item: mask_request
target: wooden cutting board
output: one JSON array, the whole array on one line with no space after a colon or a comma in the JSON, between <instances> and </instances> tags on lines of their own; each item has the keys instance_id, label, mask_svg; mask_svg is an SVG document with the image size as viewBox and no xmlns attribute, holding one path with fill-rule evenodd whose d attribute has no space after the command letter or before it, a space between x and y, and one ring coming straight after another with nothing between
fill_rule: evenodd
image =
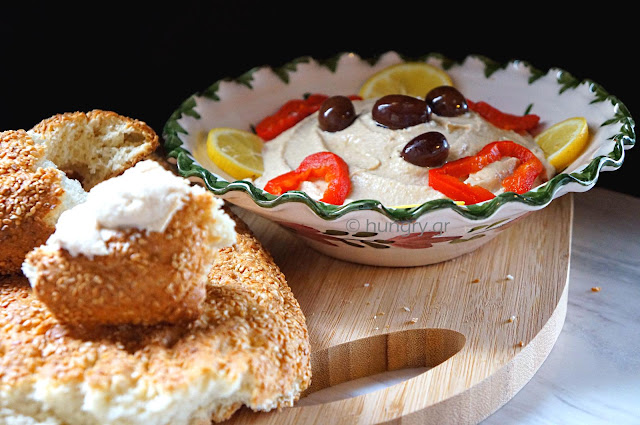
<instances>
[{"instance_id":1,"label":"wooden cutting board","mask_svg":"<svg viewBox=\"0 0 640 425\"><path fill-rule=\"evenodd\" d=\"M474 252L444 263L414 268L386 268L353 264L328 257L309 248L292 234L256 215L234 208L271 253L285 275L307 318L312 353L313 385L296 406L279 412L255 413L244 408L228 422L235 424L374 424L382 423L423 424L472 424L481 421L508 401L530 380L551 350L562 328L566 314L573 206L572 194L561 197L544 209L531 214ZM320 389L326 397L328 387L389 371L400 371L411 369L410 379L354 397L326 402L312 394Z\"/></svg>"}]
</instances>

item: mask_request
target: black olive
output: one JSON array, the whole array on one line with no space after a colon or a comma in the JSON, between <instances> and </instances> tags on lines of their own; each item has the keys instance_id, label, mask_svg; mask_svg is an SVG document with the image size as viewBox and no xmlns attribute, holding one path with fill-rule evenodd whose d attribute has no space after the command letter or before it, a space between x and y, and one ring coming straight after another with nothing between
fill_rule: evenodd
<instances>
[{"instance_id":1,"label":"black olive","mask_svg":"<svg viewBox=\"0 0 640 425\"><path fill-rule=\"evenodd\" d=\"M401 129L413 126L429 121L431 111L428 104L424 100L410 96L398 94L394 94L384 96L376 101L372 110L372 118L378 123L391 129Z\"/></svg>"},{"instance_id":2,"label":"black olive","mask_svg":"<svg viewBox=\"0 0 640 425\"><path fill-rule=\"evenodd\" d=\"M433 89L427 93L425 100L429 105L432 111L439 116L450 117L460 116L468 111L468 106L465 98L459 90L451 86L440 86Z\"/></svg>"},{"instance_id":3,"label":"black olive","mask_svg":"<svg viewBox=\"0 0 640 425\"><path fill-rule=\"evenodd\" d=\"M442 133L435 131L430 131L417 136L407 143L401 152L401 157L408 162L421 167L438 167L444 164L448 156L450 150L448 141Z\"/></svg>"},{"instance_id":4,"label":"black olive","mask_svg":"<svg viewBox=\"0 0 640 425\"><path fill-rule=\"evenodd\" d=\"M334 132L342 130L350 126L356 118L355 109L351 100L345 96L338 95L327 98L322 104L319 110L318 119L319 127L323 130L330 132Z\"/></svg>"}]
</instances>

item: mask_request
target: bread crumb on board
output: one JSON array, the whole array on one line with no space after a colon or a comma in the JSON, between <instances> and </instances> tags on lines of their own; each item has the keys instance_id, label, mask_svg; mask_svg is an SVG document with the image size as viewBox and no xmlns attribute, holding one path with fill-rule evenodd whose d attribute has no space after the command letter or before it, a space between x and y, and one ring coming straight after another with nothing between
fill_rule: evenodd
<instances>
[{"instance_id":1,"label":"bread crumb on board","mask_svg":"<svg viewBox=\"0 0 640 425\"><path fill-rule=\"evenodd\" d=\"M597 286L595 286L591 288L591 291L594 292L599 292L601 289L601 287Z\"/></svg>"},{"instance_id":2,"label":"bread crumb on board","mask_svg":"<svg viewBox=\"0 0 640 425\"><path fill-rule=\"evenodd\" d=\"M514 315L512 315L507 321L510 323L514 322L516 320L516 316Z\"/></svg>"}]
</instances>

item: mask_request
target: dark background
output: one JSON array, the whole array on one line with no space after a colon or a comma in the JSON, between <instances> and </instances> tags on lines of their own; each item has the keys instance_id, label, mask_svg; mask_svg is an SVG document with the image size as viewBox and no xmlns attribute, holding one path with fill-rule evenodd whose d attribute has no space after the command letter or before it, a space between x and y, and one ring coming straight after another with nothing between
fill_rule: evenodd
<instances>
[{"instance_id":1,"label":"dark background","mask_svg":"<svg viewBox=\"0 0 640 425\"><path fill-rule=\"evenodd\" d=\"M376 6L370 3L327 2L283 3L261 2L195 2L181 1L142 7L133 2L84 3L67 7L55 2L0 6L0 130L29 128L44 118L60 112L105 109L145 121L160 134L167 118L183 100L221 78L237 76L254 67L262 65L278 66L300 56L310 56L323 59L348 50L368 58L393 49L411 57L436 51L453 60L461 60L469 54L481 54L502 63L515 59L527 61L538 69L561 68L581 79L591 79L622 101L636 119L640 115L637 57L639 39L632 17L610 5L597 9L577 8L564 12L555 5L519 2L501 8L475 3L474 9L461 2L434 3L384 2ZM620 171L602 173L597 185L640 197L639 181L640 153L630 150Z\"/></svg>"}]
</instances>

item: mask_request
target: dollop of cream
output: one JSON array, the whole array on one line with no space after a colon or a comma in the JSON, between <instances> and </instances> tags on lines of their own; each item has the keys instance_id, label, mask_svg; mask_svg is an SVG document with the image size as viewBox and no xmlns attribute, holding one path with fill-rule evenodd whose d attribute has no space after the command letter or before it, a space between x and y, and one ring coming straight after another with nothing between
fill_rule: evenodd
<instances>
[{"instance_id":1,"label":"dollop of cream","mask_svg":"<svg viewBox=\"0 0 640 425\"><path fill-rule=\"evenodd\" d=\"M170 172L153 160L145 160L140 162L117 177L112 178L97 185L88 193L86 201L62 213L56 225L56 229L46 243L54 249L63 248L74 256L81 254L91 258L97 255L109 255L107 241L118 231L133 228L149 232L163 232L176 212L180 210L189 194L205 190L201 187L190 185L189 181Z\"/></svg>"}]
</instances>

